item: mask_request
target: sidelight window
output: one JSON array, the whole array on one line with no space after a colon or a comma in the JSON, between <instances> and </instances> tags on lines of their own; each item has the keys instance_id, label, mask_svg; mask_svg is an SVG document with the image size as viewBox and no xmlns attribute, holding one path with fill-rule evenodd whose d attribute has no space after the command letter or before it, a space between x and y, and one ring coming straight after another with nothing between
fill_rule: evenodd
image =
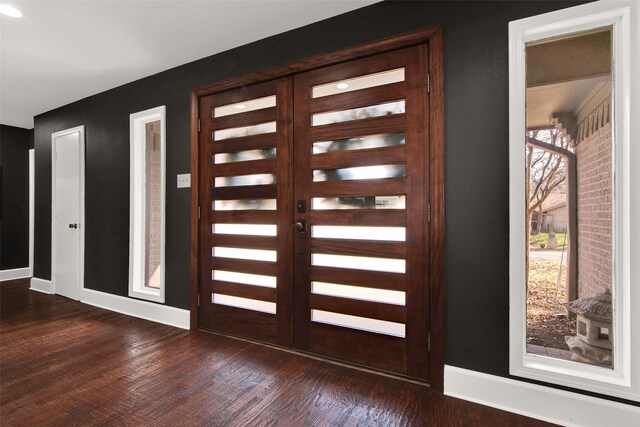
<instances>
[{"instance_id":1,"label":"sidelight window","mask_svg":"<svg viewBox=\"0 0 640 427\"><path fill-rule=\"evenodd\" d=\"M640 382L637 331L640 325L631 308L640 302L633 278L632 248L639 238L631 223L633 203L637 203L637 177L631 169L633 148L631 109L629 102L632 55L631 43L633 7L631 3L622 2L614 4L596 3L512 22L510 28L510 275L511 330L510 374L637 400L640 400Z\"/></svg>"},{"instance_id":2,"label":"sidelight window","mask_svg":"<svg viewBox=\"0 0 640 427\"><path fill-rule=\"evenodd\" d=\"M164 302L164 286L165 276L164 272L165 204L165 107L163 106L130 115L130 257L129 296L157 302Z\"/></svg>"}]
</instances>

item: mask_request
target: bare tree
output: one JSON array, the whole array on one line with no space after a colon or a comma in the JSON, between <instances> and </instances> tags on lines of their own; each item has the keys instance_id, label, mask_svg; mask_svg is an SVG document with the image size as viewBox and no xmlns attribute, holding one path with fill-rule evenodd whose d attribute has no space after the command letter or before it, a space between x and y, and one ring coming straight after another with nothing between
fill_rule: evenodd
<instances>
[{"instance_id":1,"label":"bare tree","mask_svg":"<svg viewBox=\"0 0 640 427\"><path fill-rule=\"evenodd\" d=\"M526 265L528 274L530 237L532 226L533 213L538 210L538 225L537 229L539 232L542 221L542 205L549 195L565 186L567 175L567 163L563 156L528 144L526 154L526 176L525 189L527 205L526 223L527 227L526 240L527 250ZM540 131L527 131L527 136L543 143L569 150L569 142L562 132L555 129Z\"/></svg>"}]
</instances>

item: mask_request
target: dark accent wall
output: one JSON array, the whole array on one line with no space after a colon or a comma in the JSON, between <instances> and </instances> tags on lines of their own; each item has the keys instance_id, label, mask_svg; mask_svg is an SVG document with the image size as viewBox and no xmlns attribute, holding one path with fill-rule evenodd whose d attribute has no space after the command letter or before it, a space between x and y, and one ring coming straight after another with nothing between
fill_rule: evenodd
<instances>
[{"instance_id":1,"label":"dark accent wall","mask_svg":"<svg viewBox=\"0 0 640 427\"><path fill-rule=\"evenodd\" d=\"M439 23L444 24L445 40L446 238L446 364L500 376L508 376L509 332L508 118L508 22L514 20L584 3L565 1L421 1L417 2L383 2L168 70L40 115L35 118L36 183L35 277L50 279L51 151L51 133L80 125L86 126L86 234L85 287L126 297L128 289L129 170L129 114L161 105L167 106L166 304L185 309L189 308L190 191L176 188L176 174L190 172L190 90L201 85Z\"/></svg>"},{"instance_id":2,"label":"dark accent wall","mask_svg":"<svg viewBox=\"0 0 640 427\"><path fill-rule=\"evenodd\" d=\"M0 157L1 179L0 254L0 270L6 270L20 268L25 268L29 266L29 149L33 147L33 130L4 125L0 125Z\"/></svg>"}]
</instances>

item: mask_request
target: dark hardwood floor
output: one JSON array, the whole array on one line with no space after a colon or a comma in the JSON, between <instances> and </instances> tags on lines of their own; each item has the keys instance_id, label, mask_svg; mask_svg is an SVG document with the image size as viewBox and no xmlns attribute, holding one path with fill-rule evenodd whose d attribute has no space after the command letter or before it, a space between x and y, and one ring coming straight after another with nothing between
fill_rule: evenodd
<instances>
[{"instance_id":1,"label":"dark hardwood floor","mask_svg":"<svg viewBox=\"0 0 640 427\"><path fill-rule=\"evenodd\" d=\"M80 425L221 425L243 426L266 425L297 426L301 425L336 426L426 425L443 426L523 426L546 425L538 421L442 395L426 387L336 365L242 341L201 332L186 331L100 309L61 297L28 291L28 281L0 283L0 422L1 426Z\"/></svg>"}]
</instances>

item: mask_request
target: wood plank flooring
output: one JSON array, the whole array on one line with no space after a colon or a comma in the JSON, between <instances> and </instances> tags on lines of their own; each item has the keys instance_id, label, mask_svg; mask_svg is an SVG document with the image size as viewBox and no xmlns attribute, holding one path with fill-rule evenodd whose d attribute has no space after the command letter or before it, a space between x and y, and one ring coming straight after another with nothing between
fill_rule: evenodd
<instances>
[{"instance_id":1,"label":"wood plank flooring","mask_svg":"<svg viewBox=\"0 0 640 427\"><path fill-rule=\"evenodd\" d=\"M238 340L196 331L186 331L100 309L61 297L28 290L28 280L0 283L0 422L1 426L144 425L175 426L181 425L234 426L387 426L423 425L444 426L530 426L547 425L538 421L442 395L426 387L344 367Z\"/></svg>"}]
</instances>

